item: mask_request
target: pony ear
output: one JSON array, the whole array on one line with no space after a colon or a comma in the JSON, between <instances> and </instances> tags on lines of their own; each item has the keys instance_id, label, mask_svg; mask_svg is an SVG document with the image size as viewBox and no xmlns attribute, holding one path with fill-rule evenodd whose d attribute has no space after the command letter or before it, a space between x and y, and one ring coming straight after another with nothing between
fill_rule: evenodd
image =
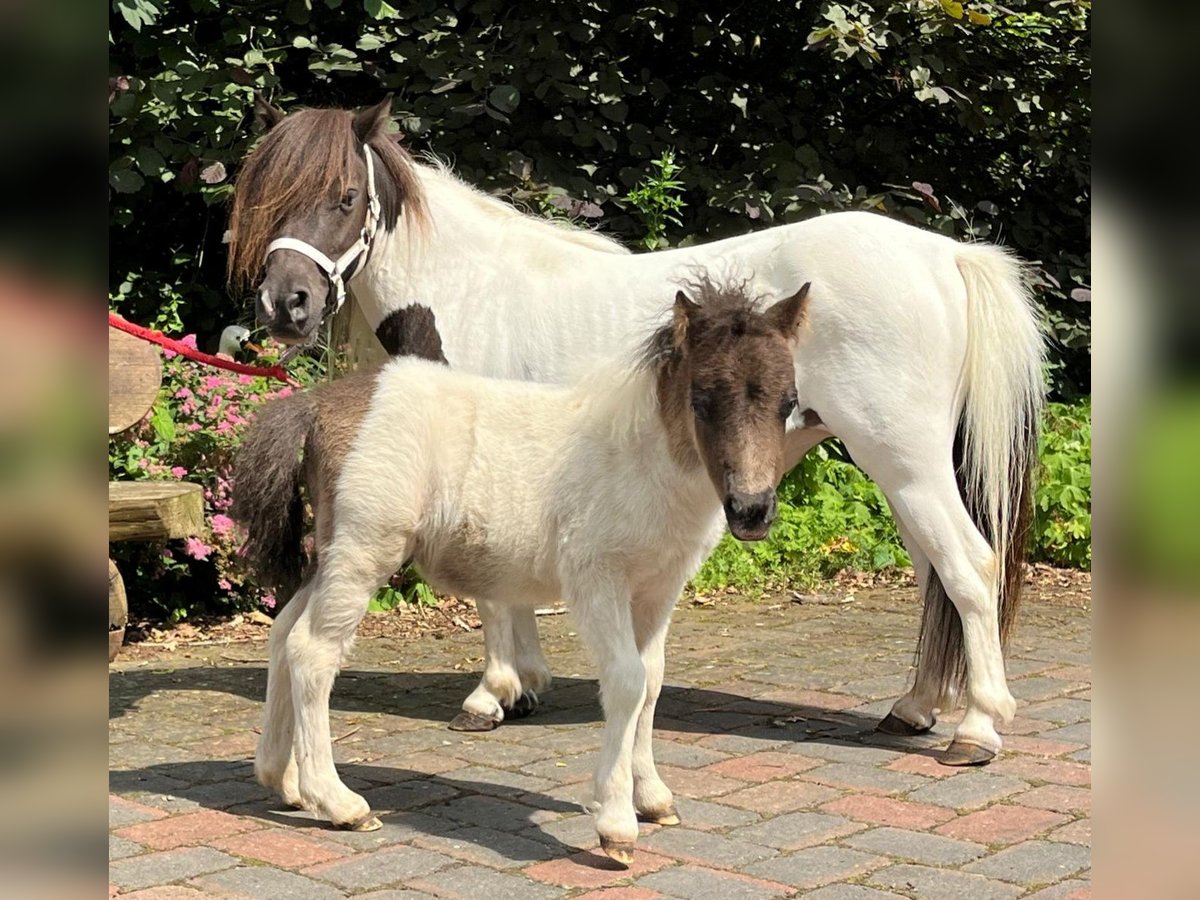
<instances>
[{"instance_id":1,"label":"pony ear","mask_svg":"<svg viewBox=\"0 0 1200 900\"><path fill-rule=\"evenodd\" d=\"M256 124L262 132L268 131L282 120L286 114L281 110L273 106L260 91L255 90L254 95L254 116Z\"/></svg>"},{"instance_id":2,"label":"pony ear","mask_svg":"<svg viewBox=\"0 0 1200 900\"><path fill-rule=\"evenodd\" d=\"M686 338L691 317L701 308L680 289L676 295L673 310L673 324L674 346L677 350L682 347Z\"/></svg>"},{"instance_id":3,"label":"pony ear","mask_svg":"<svg viewBox=\"0 0 1200 900\"><path fill-rule=\"evenodd\" d=\"M359 140L363 143L367 143L376 137L384 134L391 117L393 95L389 93L380 103L356 113L353 122L353 129Z\"/></svg>"},{"instance_id":4,"label":"pony ear","mask_svg":"<svg viewBox=\"0 0 1200 900\"><path fill-rule=\"evenodd\" d=\"M778 302L768 309L766 314L771 320L773 325L788 339L794 338L798 329L802 325L806 318L808 295L812 282L807 282L792 296Z\"/></svg>"}]
</instances>

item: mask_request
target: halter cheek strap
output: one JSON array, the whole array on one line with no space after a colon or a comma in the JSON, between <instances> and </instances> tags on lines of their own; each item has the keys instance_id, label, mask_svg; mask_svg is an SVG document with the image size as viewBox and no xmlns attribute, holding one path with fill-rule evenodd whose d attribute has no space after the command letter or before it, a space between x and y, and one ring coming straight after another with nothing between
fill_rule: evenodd
<instances>
[{"instance_id":1,"label":"halter cheek strap","mask_svg":"<svg viewBox=\"0 0 1200 900\"><path fill-rule=\"evenodd\" d=\"M266 259L275 251L284 249L298 252L312 260L325 273L336 296L334 312L340 310L346 298L346 282L362 269L377 231L381 216L381 204L376 186L372 149L364 143L363 147L367 173L368 205L364 225L356 242L352 245L335 260L307 242L291 237L276 238L267 246Z\"/></svg>"}]
</instances>

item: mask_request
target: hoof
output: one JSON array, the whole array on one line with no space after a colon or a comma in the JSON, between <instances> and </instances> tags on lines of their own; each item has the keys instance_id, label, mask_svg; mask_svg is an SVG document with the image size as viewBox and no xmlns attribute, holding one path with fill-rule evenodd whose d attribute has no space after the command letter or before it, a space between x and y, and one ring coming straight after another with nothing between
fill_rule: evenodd
<instances>
[{"instance_id":1,"label":"hoof","mask_svg":"<svg viewBox=\"0 0 1200 900\"><path fill-rule=\"evenodd\" d=\"M642 822L664 826L672 826L679 825L681 821L676 806L672 805L660 812L637 812L637 819Z\"/></svg>"},{"instance_id":2,"label":"hoof","mask_svg":"<svg viewBox=\"0 0 1200 900\"><path fill-rule=\"evenodd\" d=\"M449 730L461 732L485 732L493 730L499 725L499 721L465 710L457 715L448 726Z\"/></svg>"},{"instance_id":3,"label":"hoof","mask_svg":"<svg viewBox=\"0 0 1200 900\"><path fill-rule=\"evenodd\" d=\"M527 691L518 698L511 707L503 707L505 711L505 719L510 720L521 719L527 717L533 713L539 704L536 694L531 691Z\"/></svg>"},{"instance_id":4,"label":"hoof","mask_svg":"<svg viewBox=\"0 0 1200 900\"><path fill-rule=\"evenodd\" d=\"M609 857L622 866L629 867L632 863L635 844L631 842L615 841L601 836L600 843L602 851Z\"/></svg>"},{"instance_id":5,"label":"hoof","mask_svg":"<svg viewBox=\"0 0 1200 900\"><path fill-rule=\"evenodd\" d=\"M985 765L996 756L995 752L980 745L964 741L954 740L947 749L937 758L942 765L957 767Z\"/></svg>"},{"instance_id":6,"label":"hoof","mask_svg":"<svg viewBox=\"0 0 1200 900\"><path fill-rule=\"evenodd\" d=\"M889 714L877 724L875 731L889 735L910 737L926 733L931 730L932 725L923 727L910 724L893 713Z\"/></svg>"},{"instance_id":7,"label":"hoof","mask_svg":"<svg viewBox=\"0 0 1200 900\"><path fill-rule=\"evenodd\" d=\"M336 823L335 827L341 830L360 832L372 832L382 828L382 823L378 817L369 813L362 818L352 822L340 823Z\"/></svg>"}]
</instances>

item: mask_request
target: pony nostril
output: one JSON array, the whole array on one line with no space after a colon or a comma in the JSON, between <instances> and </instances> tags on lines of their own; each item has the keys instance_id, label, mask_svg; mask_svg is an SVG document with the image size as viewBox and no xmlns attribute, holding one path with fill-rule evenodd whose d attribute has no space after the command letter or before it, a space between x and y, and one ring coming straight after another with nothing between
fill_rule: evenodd
<instances>
[{"instance_id":1,"label":"pony nostril","mask_svg":"<svg viewBox=\"0 0 1200 900\"><path fill-rule=\"evenodd\" d=\"M290 295L286 300L284 305L293 323L298 324L303 322L307 319L308 315L307 303L308 295L306 291L297 291Z\"/></svg>"}]
</instances>

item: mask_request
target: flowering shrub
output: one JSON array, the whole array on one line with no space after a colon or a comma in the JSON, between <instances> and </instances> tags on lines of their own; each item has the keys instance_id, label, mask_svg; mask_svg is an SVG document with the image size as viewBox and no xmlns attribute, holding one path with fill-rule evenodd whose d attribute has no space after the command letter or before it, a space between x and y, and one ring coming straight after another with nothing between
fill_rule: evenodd
<instances>
[{"instance_id":1,"label":"flowering shrub","mask_svg":"<svg viewBox=\"0 0 1200 900\"><path fill-rule=\"evenodd\" d=\"M179 542L152 545L125 541L109 548L121 566L133 606L150 603L144 613L177 621L194 612L225 612L275 606L275 596L258 586L236 556L243 537L227 513L231 503L230 466L242 432L257 408L270 399L291 394L292 388L273 380L203 366L165 350L163 387L149 415L135 427L109 439L109 469L111 479L181 479L203 486L206 532ZM318 372L307 359L293 372L302 383L311 382ZM277 348L268 347L261 362L269 365L277 356ZM187 335L182 341L195 348L195 335Z\"/></svg>"}]
</instances>

